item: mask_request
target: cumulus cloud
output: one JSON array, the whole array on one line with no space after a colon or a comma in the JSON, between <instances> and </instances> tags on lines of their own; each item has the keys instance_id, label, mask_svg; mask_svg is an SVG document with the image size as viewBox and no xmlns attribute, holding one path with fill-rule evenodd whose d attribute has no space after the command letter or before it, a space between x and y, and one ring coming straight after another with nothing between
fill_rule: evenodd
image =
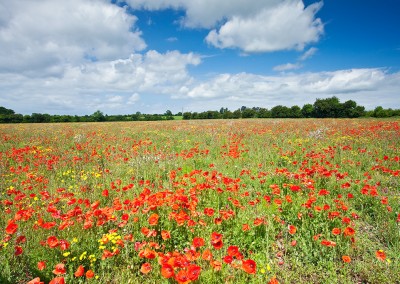
<instances>
[{"instance_id":1,"label":"cumulus cloud","mask_svg":"<svg viewBox=\"0 0 400 284\"><path fill-rule=\"evenodd\" d=\"M169 8L185 10L186 14L182 21L182 25L189 28L198 27L211 29L205 40L210 44L219 48L238 48L246 52L268 52L291 49L302 50L308 44L318 41L323 32L323 25L321 20L315 17L317 12L322 6L322 2L315 3L305 7L302 0L251 0L247 1L237 0L194 0L190 1L178 0L157 0L153 1L139 0L127 0L132 7L139 9L157 10Z\"/></svg>"},{"instance_id":2,"label":"cumulus cloud","mask_svg":"<svg viewBox=\"0 0 400 284\"><path fill-rule=\"evenodd\" d=\"M313 103L316 98L329 97L334 95L344 100L352 99L367 107L373 107L374 99L379 100L379 104L392 107L400 104L396 101L397 91L400 87L400 73L389 74L385 70L379 69L351 69L329 72L324 72L297 74L293 74L274 76L264 76L246 73L230 74L220 74L208 81L200 83L190 88L186 89L184 94L175 98L187 98L216 103L219 102L224 106L237 106L237 102L254 106L272 107L279 104L288 106L296 104L302 105L306 102ZM192 107L197 110L196 105Z\"/></svg>"},{"instance_id":3,"label":"cumulus cloud","mask_svg":"<svg viewBox=\"0 0 400 284\"><path fill-rule=\"evenodd\" d=\"M62 113L90 113L99 108L106 113L129 113L129 105L135 104L140 98L139 93L147 94L157 101L157 96L174 93L178 93L182 85L189 84L194 80L187 72L187 65L198 65L201 61L200 56L192 53L183 54L177 51L171 51L164 54L151 50L143 54L133 53L129 58L110 61L87 62L76 66L67 66L62 76L55 77L32 78L22 74L0 73L0 84L2 88L0 92L0 104L11 108L20 113L30 113L32 106L36 106L35 112Z\"/></svg>"},{"instance_id":4,"label":"cumulus cloud","mask_svg":"<svg viewBox=\"0 0 400 284\"><path fill-rule=\"evenodd\" d=\"M135 16L127 14L125 10L104 0L90 1L72 0L68 1L56 0L45 0L39 1L21 0L19 1L5 1L1 4L0 39L0 72L17 72L26 74L30 76L60 76L66 66L78 64L85 60L97 61L111 60L127 57L134 51L142 50L147 46L141 36L141 32L134 27L137 20ZM2 13L7 13L4 18Z\"/></svg>"},{"instance_id":5,"label":"cumulus cloud","mask_svg":"<svg viewBox=\"0 0 400 284\"><path fill-rule=\"evenodd\" d=\"M273 70L278 71L282 71L295 70L301 68L301 65L298 63L288 63L280 65L274 67Z\"/></svg>"}]
</instances>

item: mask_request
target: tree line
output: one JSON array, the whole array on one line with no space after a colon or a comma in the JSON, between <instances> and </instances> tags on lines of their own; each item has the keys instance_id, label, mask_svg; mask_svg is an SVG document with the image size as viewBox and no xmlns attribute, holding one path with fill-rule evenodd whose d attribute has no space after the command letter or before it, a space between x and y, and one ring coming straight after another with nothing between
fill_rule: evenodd
<instances>
[{"instance_id":1,"label":"tree line","mask_svg":"<svg viewBox=\"0 0 400 284\"><path fill-rule=\"evenodd\" d=\"M301 108L297 105L290 107L279 105L270 109L258 107L254 107L250 108L245 106L233 111L223 107L218 111L190 112L178 113L174 115L169 109L163 114L143 114L137 111L135 114L121 115L108 115L98 110L91 115L77 116L79 115L55 115L36 113L29 115L16 114L13 110L0 106L0 123L49 123L72 122L134 121L149 121L172 120L177 117L181 117L186 120L193 119L228 119L251 118L346 118L369 117L385 117L400 116L400 109L385 109L379 105L374 110L366 111L364 106L359 106L355 101L351 100L341 103L337 97L318 99L312 104L304 104Z\"/></svg>"},{"instance_id":2,"label":"tree line","mask_svg":"<svg viewBox=\"0 0 400 284\"><path fill-rule=\"evenodd\" d=\"M318 99L312 104L304 104L301 108L297 105L290 107L279 105L270 109L258 107L254 107L250 108L243 106L237 110L231 111L226 108L222 108L218 111L192 112L183 112L183 119L228 119L251 118L347 118L370 117L385 117L400 116L400 109L393 110L392 108L386 109L380 106L376 107L374 110L366 111L364 106L359 106L354 100L349 100L343 103L336 97L330 97L332 98Z\"/></svg>"}]
</instances>

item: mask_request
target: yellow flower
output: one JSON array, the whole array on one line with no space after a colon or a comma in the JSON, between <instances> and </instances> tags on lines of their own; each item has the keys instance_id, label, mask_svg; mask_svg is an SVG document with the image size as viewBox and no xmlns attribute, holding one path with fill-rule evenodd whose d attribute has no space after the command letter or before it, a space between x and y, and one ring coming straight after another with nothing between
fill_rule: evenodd
<instances>
[{"instance_id":1,"label":"yellow flower","mask_svg":"<svg viewBox=\"0 0 400 284\"><path fill-rule=\"evenodd\" d=\"M70 252L64 252L63 255L65 257L69 256L70 254Z\"/></svg>"}]
</instances>

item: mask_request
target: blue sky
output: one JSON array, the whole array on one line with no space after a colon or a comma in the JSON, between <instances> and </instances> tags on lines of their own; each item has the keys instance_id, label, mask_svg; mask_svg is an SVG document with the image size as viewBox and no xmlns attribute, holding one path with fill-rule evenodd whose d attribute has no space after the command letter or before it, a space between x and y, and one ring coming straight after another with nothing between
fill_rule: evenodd
<instances>
[{"instance_id":1,"label":"blue sky","mask_svg":"<svg viewBox=\"0 0 400 284\"><path fill-rule=\"evenodd\" d=\"M332 0L328 1L272 0L128 0L124 1L92 0L48 0L36 1L26 0L0 1L0 105L24 114L37 113L85 115L100 110L107 114L162 113L168 109L174 112L216 110L225 107L234 110L243 106L272 107L278 105L292 106L313 103L315 99L336 96L343 102L351 99L371 110L377 106L400 108L400 20L397 14L400 9L400 0Z\"/></svg>"}]
</instances>

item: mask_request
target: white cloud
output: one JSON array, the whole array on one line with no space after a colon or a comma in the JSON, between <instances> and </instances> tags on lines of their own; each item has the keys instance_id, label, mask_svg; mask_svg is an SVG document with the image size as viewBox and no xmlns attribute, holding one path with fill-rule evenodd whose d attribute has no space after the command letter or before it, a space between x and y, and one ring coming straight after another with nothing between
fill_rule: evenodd
<instances>
[{"instance_id":1,"label":"white cloud","mask_svg":"<svg viewBox=\"0 0 400 284\"><path fill-rule=\"evenodd\" d=\"M175 98L187 98L194 99L203 103L191 104L191 108L198 111L205 109L204 105L216 105L234 108L239 105L273 107L280 104L290 106L295 104L302 105L306 103L312 103L318 98L337 96L343 101L351 99L368 108L372 108L379 104L388 107L400 107L398 99L398 91L400 87L400 73L390 74L381 69L352 69L330 72L325 72L294 74L285 74L277 76L264 76L246 73L217 75L212 79L189 88Z\"/></svg>"},{"instance_id":2,"label":"white cloud","mask_svg":"<svg viewBox=\"0 0 400 284\"><path fill-rule=\"evenodd\" d=\"M140 95L137 93L132 94L129 98L128 97L127 104L132 105L137 103L140 99Z\"/></svg>"},{"instance_id":3,"label":"white cloud","mask_svg":"<svg viewBox=\"0 0 400 284\"><path fill-rule=\"evenodd\" d=\"M282 71L295 70L301 68L301 65L298 63L288 63L280 65L274 67L273 70L278 71Z\"/></svg>"},{"instance_id":4,"label":"white cloud","mask_svg":"<svg viewBox=\"0 0 400 284\"><path fill-rule=\"evenodd\" d=\"M231 48L238 47L246 52L268 52L289 49L293 49L302 50L306 44L318 41L323 31L323 27L322 22L318 19L314 19L315 14L321 6L318 2L304 9L303 2L291 1L282 4L271 9L264 9L258 13L253 17L246 18L235 16L230 19L218 30L213 29L206 38L207 42L219 48Z\"/></svg>"},{"instance_id":5,"label":"white cloud","mask_svg":"<svg viewBox=\"0 0 400 284\"><path fill-rule=\"evenodd\" d=\"M153 97L154 100L160 100L159 95L178 93L181 86L192 83L193 79L188 73L187 66L201 64L200 56L192 53L184 54L177 51L171 51L164 54L151 50L143 54L132 54L129 58L110 61L88 62L73 66L66 66L63 74L58 77L30 77L23 74L0 73L0 104L12 109L20 113L40 112L45 113L87 114L99 109L107 113L130 113L130 105L134 104L140 99L139 92Z\"/></svg>"},{"instance_id":6,"label":"white cloud","mask_svg":"<svg viewBox=\"0 0 400 284\"><path fill-rule=\"evenodd\" d=\"M1 17L0 26L0 72L22 72L30 76L44 76L49 75L60 76L66 66L75 65L89 59L101 61L127 57L134 51L143 50L146 46L139 31L134 27L137 18L126 13L125 9L119 7L104 0L91 1L71 0L67 1L59 0L44 0L38 1L20 0L18 1L6 1L2 3L1 11L7 11L7 17Z\"/></svg>"},{"instance_id":7,"label":"white cloud","mask_svg":"<svg viewBox=\"0 0 400 284\"><path fill-rule=\"evenodd\" d=\"M206 37L208 43L219 48L239 48L246 52L267 52L291 49L302 50L305 45L318 41L323 32L323 25L320 19L314 17L322 5L322 1L305 7L302 0L251 0L247 1L239 0L193 0L189 1L179 0L156 0L152 1L140 0L128 0L127 2L134 8L141 9L156 10L170 8L185 10L186 14L182 22L185 27L194 28L198 27L212 29Z\"/></svg>"},{"instance_id":8,"label":"white cloud","mask_svg":"<svg viewBox=\"0 0 400 284\"><path fill-rule=\"evenodd\" d=\"M300 61L304 61L312 57L318 50L317 48L313 47L312 47L305 52L303 54L299 59Z\"/></svg>"}]
</instances>

